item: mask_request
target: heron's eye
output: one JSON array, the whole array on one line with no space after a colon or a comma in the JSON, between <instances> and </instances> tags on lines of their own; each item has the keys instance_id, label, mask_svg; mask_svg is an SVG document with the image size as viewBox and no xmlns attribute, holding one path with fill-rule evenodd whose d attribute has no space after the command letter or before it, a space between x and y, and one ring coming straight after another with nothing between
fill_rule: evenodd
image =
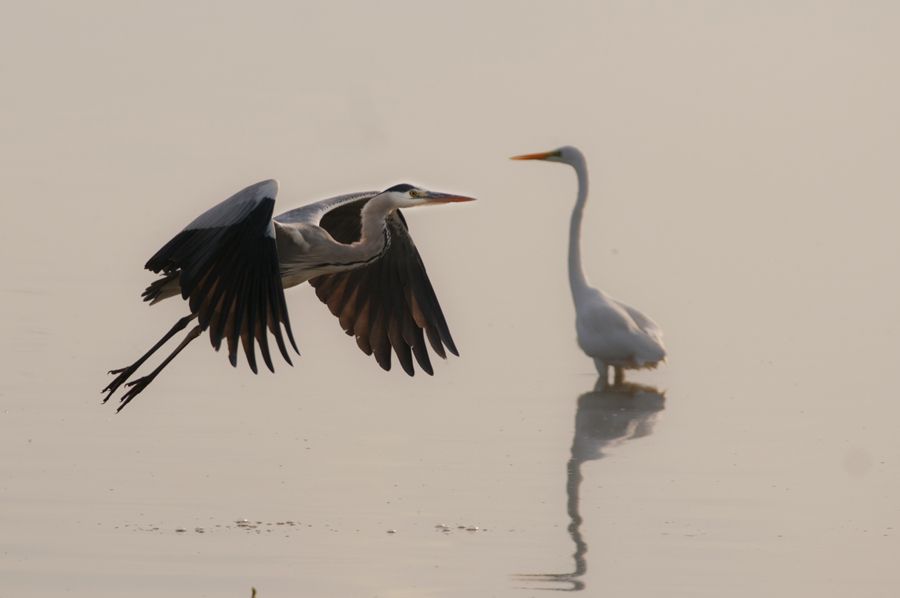
<instances>
[{"instance_id":1,"label":"heron's eye","mask_svg":"<svg viewBox=\"0 0 900 598\"><path fill-rule=\"evenodd\" d=\"M418 198L422 196L422 193L418 190L414 189L409 191L409 194L411 198Z\"/></svg>"}]
</instances>

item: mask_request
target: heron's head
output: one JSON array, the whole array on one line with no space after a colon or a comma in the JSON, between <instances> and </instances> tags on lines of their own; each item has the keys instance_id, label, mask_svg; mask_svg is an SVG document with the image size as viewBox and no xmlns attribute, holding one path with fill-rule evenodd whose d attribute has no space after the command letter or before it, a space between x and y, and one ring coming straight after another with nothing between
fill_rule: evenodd
<instances>
[{"instance_id":1,"label":"heron's head","mask_svg":"<svg viewBox=\"0 0 900 598\"><path fill-rule=\"evenodd\" d=\"M584 162L584 157L578 148L571 146L563 146L551 151L514 156L510 159L517 160L538 160L554 162L559 162L575 166L579 162Z\"/></svg>"},{"instance_id":2,"label":"heron's head","mask_svg":"<svg viewBox=\"0 0 900 598\"><path fill-rule=\"evenodd\" d=\"M392 204L399 208L405 208L446 203L473 201L475 198L453 194L426 190L409 184L403 183L391 187L387 189L380 194L389 198Z\"/></svg>"}]
</instances>

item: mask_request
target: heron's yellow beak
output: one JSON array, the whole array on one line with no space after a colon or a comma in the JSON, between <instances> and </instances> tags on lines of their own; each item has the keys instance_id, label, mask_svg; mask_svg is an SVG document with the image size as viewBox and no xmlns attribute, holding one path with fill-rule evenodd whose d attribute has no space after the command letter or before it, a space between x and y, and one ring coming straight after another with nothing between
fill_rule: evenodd
<instances>
[{"instance_id":1,"label":"heron's yellow beak","mask_svg":"<svg viewBox=\"0 0 900 598\"><path fill-rule=\"evenodd\" d=\"M552 151L546 152L527 154L514 156L509 159L516 160L544 160L554 155L557 152Z\"/></svg>"},{"instance_id":2,"label":"heron's yellow beak","mask_svg":"<svg viewBox=\"0 0 900 598\"><path fill-rule=\"evenodd\" d=\"M430 203L450 203L474 201L476 198L445 193L435 192L429 192L426 196Z\"/></svg>"}]
</instances>

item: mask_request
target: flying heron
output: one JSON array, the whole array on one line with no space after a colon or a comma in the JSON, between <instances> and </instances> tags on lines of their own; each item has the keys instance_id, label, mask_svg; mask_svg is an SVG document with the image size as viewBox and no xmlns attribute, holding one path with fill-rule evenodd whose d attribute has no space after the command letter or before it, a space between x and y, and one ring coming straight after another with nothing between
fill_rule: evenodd
<instances>
[{"instance_id":1,"label":"flying heron","mask_svg":"<svg viewBox=\"0 0 900 598\"><path fill-rule=\"evenodd\" d=\"M118 412L143 391L189 343L208 330L211 344L217 351L225 340L231 365L237 366L239 341L251 371L257 373L256 344L267 368L274 372L268 337L270 333L284 359L291 364L287 343L299 354L290 325L283 289L309 281L348 335L353 335L361 351L373 356L385 371L391 368L391 350L408 376L414 375L413 356L423 372L434 374L424 337L438 356L446 358L446 351L459 355L425 268L399 209L444 203L470 201L475 198L426 190L409 184L399 184L380 192L364 192L329 198L272 217L279 184L268 179L245 188L197 217L147 261L145 268L162 276L148 286L141 297L152 304L177 295L188 301L189 311L152 347L130 366L110 371L115 377L104 389L104 403L125 383ZM196 323L176 347L151 373L128 382L146 360L195 319Z\"/></svg>"},{"instance_id":2,"label":"flying heron","mask_svg":"<svg viewBox=\"0 0 900 598\"><path fill-rule=\"evenodd\" d=\"M580 244L582 217L588 194L588 174L586 161L580 150L569 145L547 152L514 156L514 160L541 160L568 164L575 169L578 182L577 200L571 216L568 261L569 280L576 311L576 328L579 347L593 360L602 383L606 383L609 367L613 367L615 374L614 380L617 384L624 381L624 369L654 368L666 358L666 351L662 342L662 331L654 321L637 309L615 299L598 289L589 286L582 267Z\"/></svg>"}]
</instances>

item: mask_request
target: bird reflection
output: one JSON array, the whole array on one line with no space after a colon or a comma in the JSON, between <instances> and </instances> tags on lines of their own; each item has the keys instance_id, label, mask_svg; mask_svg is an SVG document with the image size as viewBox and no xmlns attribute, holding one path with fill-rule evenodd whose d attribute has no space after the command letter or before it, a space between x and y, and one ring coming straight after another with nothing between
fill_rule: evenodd
<instances>
[{"instance_id":1,"label":"bird reflection","mask_svg":"<svg viewBox=\"0 0 900 598\"><path fill-rule=\"evenodd\" d=\"M656 388L634 384L624 383L604 387L599 380L593 391L582 394L578 399L574 434L570 458L567 464L567 510L570 522L567 529L575 546L573 571L569 573L525 574L516 575L517 579L534 583L560 584L558 587L526 588L559 591L579 591L585 589L585 583L580 579L587 571L586 555L588 547L580 531L582 520L579 508L579 490L583 478L581 467L583 463L604 457L606 448L651 434L659 411L664 409L665 397Z\"/></svg>"}]
</instances>

